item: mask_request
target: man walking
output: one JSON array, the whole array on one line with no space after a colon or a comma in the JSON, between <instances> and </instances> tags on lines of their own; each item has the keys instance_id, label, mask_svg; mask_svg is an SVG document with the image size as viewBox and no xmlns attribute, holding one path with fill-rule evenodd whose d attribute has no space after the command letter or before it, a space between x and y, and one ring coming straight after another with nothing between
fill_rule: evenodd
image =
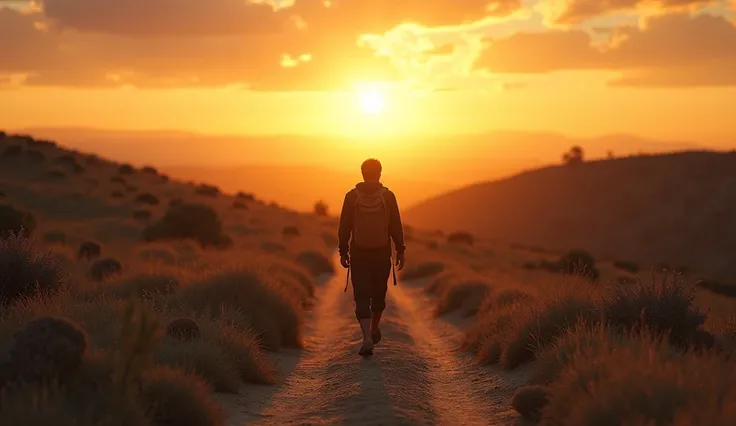
<instances>
[{"instance_id":1,"label":"man walking","mask_svg":"<svg viewBox=\"0 0 736 426\"><path fill-rule=\"evenodd\" d=\"M382 166L377 159L368 159L362 164L361 169L364 181L359 183L346 194L342 208L338 232L340 261L342 266L351 270L356 315L363 334L363 344L358 354L364 356L372 355L374 346L382 339L379 324L386 302L387 283L392 267L391 239L396 249L396 265L400 271L405 264L403 229L396 196L380 182ZM394 270L394 285L397 284Z\"/></svg>"}]
</instances>

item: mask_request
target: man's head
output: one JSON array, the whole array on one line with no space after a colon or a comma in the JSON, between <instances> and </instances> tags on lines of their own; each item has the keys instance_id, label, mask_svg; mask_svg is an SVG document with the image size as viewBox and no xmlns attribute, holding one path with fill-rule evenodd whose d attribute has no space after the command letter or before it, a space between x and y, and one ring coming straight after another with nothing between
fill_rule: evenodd
<instances>
[{"instance_id":1,"label":"man's head","mask_svg":"<svg viewBox=\"0 0 736 426\"><path fill-rule=\"evenodd\" d=\"M371 181L379 181L381 176L382 170L382 166L379 160L371 158L363 162L361 166L361 170L363 177L364 181L368 182Z\"/></svg>"}]
</instances>

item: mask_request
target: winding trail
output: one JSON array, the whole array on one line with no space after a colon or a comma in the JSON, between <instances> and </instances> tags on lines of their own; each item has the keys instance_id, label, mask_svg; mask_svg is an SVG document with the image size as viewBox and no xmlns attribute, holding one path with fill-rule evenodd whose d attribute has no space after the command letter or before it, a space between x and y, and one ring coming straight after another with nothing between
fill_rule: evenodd
<instances>
[{"instance_id":1,"label":"winding trail","mask_svg":"<svg viewBox=\"0 0 736 426\"><path fill-rule=\"evenodd\" d=\"M432 318L433 301L418 288L404 283L389 288L387 306L382 321L383 340L377 345L373 357L365 358L356 355L361 342L360 332L354 316L351 290L343 294L345 276L339 273L317 289L317 302L305 330L305 347L304 351L283 354L276 360L284 372L284 381L274 386L247 386L241 395L220 397L230 413L229 424L233 426L252 425L334 425L515 425L522 424L508 404L509 397L520 381L500 370L476 366L470 357L454 351L461 332L450 323Z\"/></svg>"}]
</instances>

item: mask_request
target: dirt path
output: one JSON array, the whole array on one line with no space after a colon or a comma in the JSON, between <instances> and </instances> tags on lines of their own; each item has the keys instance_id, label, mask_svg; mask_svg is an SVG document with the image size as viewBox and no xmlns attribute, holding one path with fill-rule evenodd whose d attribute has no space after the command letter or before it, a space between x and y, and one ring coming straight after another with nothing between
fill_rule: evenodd
<instances>
[{"instance_id":1,"label":"dirt path","mask_svg":"<svg viewBox=\"0 0 736 426\"><path fill-rule=\"evenodd\" d=\"M376 347L373 357L365 358L356 355L362 339L354 315L351 289L343 293L345 278L341 273L320 287L317 294L318 301L306 328L306 349L299 354L295 352L280 355L277 360L286 378L278 386L247 386L242 395L220 397L230 412L230 426L297 424L301 425L334 424L363 425L475 425L518 424L517 415L510 410L508 399L514 387L520 384L517 380L496 370L475 366L469 357L454 351L459 337L459 330L447 322L431 319L432 302L420 289L401 284L389 287L388 304L382 322L383 340Z\"/></svg>"}]
</instances>

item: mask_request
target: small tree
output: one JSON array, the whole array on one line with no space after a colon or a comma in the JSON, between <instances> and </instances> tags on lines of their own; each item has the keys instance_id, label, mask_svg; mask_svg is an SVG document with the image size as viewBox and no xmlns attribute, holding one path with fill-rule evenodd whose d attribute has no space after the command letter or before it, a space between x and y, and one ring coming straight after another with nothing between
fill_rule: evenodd
<instances>
[{"instance_id":1,"label":"small tree","mask_svg":"<svg viewBox=\"0 0 736 426\"><path fill-rule=\"evenodd\" d=\"M584 151L582 147L576 145L571 147L569 151L564 154L562 158L564 164L569 165L575 165L580 164L584 162Z\"/></svg>"},{"instance_id":2,"label":"small tree","mask_svg":"<svg viewBox=\"0 0 736 426\"><path fill-rule=\"evenodd\" d=\"M315 203L314 209L314 213L318 216L322 216L324 217L328 216L329 212L329 207L324 201L320 200Z\"/></svg>"}]
</instances>

